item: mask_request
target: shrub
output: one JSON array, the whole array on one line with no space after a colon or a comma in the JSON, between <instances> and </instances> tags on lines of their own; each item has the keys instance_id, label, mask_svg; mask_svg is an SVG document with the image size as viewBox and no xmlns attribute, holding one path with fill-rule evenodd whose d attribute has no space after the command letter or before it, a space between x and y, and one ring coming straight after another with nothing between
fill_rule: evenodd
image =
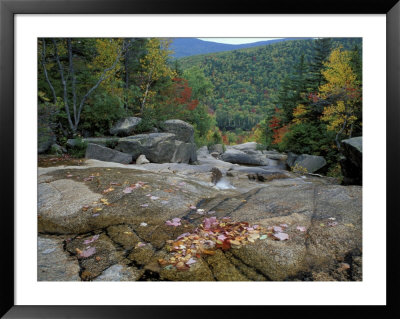
<instances>
[{"instance_id":1,"label":"shrub","mask_svg":"<svg viewBox=\"0 0 400 319\"><path fill-rule=\"evenodd\" d=\"M80 137L75 138L75 142L74 146L70 149L70 153L72 157L77 158L81 158L85 157L86 150L87 146L87 142L83 141L84 140Z\"/></svg>"}]
</instances>

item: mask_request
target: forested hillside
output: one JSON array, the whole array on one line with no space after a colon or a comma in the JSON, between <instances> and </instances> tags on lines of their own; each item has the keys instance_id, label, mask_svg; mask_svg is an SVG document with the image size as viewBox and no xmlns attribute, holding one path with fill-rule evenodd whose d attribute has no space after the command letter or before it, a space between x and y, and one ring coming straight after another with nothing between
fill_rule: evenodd
<instances>
[{"instance_id":1,"label":"forested hillside","mask_svg":"<svg viewBox=\"0 0 400 319\"><path fill-rule=\"evenodd\" d=\"M237 129L250 130L267 115L272 115L275 105L278 100L279 91L285 81L287 85L296 74L296 70L305 74L307 70L305 65L310 63L313 58L315 40L293 40L260 47L204 55L200 55L179 59L180 66L185 70L196 66L203 70L206 76L214 86L214 96L207 101L210 109L216 112L217 126L222 130L233 130ZM344 49L350 49L357 45L361 46L361 39L334 39L332 43L332 48L342 45ZM304 66L299 66L301 59L303 59Z\"/></svg>"},{"instance_id":2,"label":"forested hillside","mask_svg":"<svg viewBox=\"0 0 400 319\"><path fill-rule=\"evenodd\" d=\"M38 39L38 79L39 137L54 135L58 144L65 145L67 138L79 136L100 136L109 134L111 126L123 117L137 116L143 119L136 132L147 132L156 130L162 122L168 119L180 119L193 124L195 131L195 140L198 146L222 143L228 144L255 141L267 148L325 156L331 170L337 169L342 139L362 134L362 40L358 38L332 39L302 39L278 42L264 46L224 52L173 59L169 39L151 38L126 39L78 38Z\"/></svg>"}]
</instances>

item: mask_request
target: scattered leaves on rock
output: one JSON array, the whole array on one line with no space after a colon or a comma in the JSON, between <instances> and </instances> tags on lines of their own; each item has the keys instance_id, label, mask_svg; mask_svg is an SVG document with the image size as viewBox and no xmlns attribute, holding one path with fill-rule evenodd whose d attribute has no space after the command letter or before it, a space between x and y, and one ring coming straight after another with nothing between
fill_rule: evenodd
<instances>
[{"instance_id":1,"label":"scattered leaves on rock","mask_svg":"<svg viewBox=\"0 0 400 319\"><path fill-rule=\"evenodd\" d=\"M260 233L266 233L267 230L257 225L250 226L248 222L237 222L231 221L229 217L225 217L220 220L213 216L203 220L202 224L191 233L187 232L180 235L174 240L167 241L166 249L170 252L169 256L163 259L158 260L161 266L165 269L189 270L190 266L196 263L201 256L214 255L216 249L228 250L232 247L237 248L249 243L253 243L258 239L266 239L267 235L260 236ZM173 223L180 224L180 219L176 218L171 221L167 221L166 224L169 225Z\"/></svg>"}]
</instances>

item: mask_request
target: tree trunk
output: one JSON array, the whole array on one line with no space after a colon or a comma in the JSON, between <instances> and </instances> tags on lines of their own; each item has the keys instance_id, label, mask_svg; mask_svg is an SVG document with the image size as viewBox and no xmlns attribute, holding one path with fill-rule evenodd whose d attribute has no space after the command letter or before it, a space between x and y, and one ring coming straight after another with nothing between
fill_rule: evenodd
<instances>
[{"instance_id":1,"label":"tree trunk","mask_svg":"<svg viewBox=\"0 0 400 319\"><path fill-rule=\"evenodd\" d=\"M48 76L48 75L46 67L46 62L45 58L46 54L46 49L45 38L42 38L42 44L43 48L42 53L42 64L44 72L45 77L48 84L52 92L53 98L53 102L55 106L57 104L57 100L55 90Z\"/></svg>"}]
</instances>

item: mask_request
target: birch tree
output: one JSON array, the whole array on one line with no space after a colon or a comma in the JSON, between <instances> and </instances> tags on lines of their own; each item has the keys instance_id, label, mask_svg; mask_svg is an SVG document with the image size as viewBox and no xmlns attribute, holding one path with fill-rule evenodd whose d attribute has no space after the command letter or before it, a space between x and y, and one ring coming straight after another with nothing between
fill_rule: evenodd
<instances>
[{"instance_id":1,"label":"birch tree","mask_svg":"<svg viewBox=\"0 0 400 319\"><path fill-rule=\"evenodd\" d=\"M105 81L115 74L116 67L124 53L128 48L131 42L125 41L121 41L119 46L115 47L114 58L111 60L104 61L104 67L96 76L96 80L94 84L82 94L78 98L78 93L82 87L77 88L77 78L74 65L74 60L72 42L71 38L66 38L66 47L67 57L62 59L59 53L59 48L63 46L60 40L53 39L51 41L53 45L53 53L57 68L60 78L62 90L62 97L69 127L74 135L76 134L80 120L82 111L88 98L99 86L104 81ZM46 67L46 48L45 39L42 39L42 64L46 80L49 85L52 92L54 101L56 101L56 97L54 87L48 75Z\"/></svg>"}]
</instances>

